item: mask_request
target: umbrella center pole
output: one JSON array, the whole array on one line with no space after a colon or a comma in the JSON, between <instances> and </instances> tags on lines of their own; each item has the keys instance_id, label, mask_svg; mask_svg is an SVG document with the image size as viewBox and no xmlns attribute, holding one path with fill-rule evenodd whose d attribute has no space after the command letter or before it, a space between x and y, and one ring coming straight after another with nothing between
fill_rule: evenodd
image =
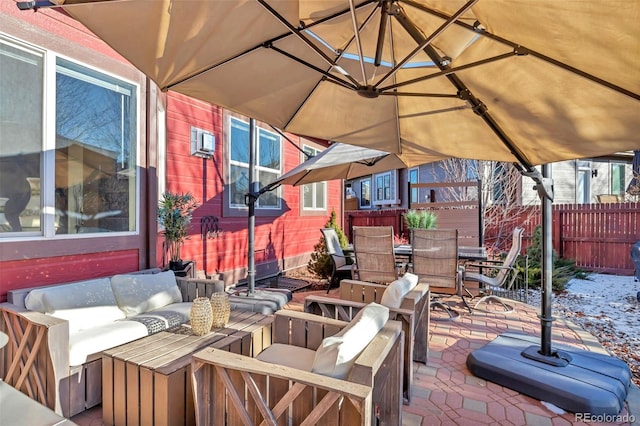
<instances>
[{"instance_id":1,"label":"umbrella center pole","mask_svg":"<svg viewBox=\"0 0 640 426\"><path fill-rule=\"evenodd\" d=\"M257 148L257 135L255 119L251 118L249 132L249 168L248 172L249 190L245 197L245 201L248 206L248 263L247 267L248 281L248 296L251 297L255 295L255 280L256 276L255 263L255 206L258 196L257 188L258 184L255 180L256 173L255 172Z\"/></svg>"}]
</instances>

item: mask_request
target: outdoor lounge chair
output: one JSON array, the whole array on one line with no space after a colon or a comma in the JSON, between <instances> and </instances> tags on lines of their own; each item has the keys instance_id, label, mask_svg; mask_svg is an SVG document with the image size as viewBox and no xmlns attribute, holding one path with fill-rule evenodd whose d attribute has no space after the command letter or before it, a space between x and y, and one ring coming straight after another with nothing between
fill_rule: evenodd
<instances>
[{"instance_id":1,"label":"outdoor lounge chair","mask_svg":"<svg viewBox=\"0 0 640 426\"><path fill-rule=\"evenodd\" d=\"M426 364L428 357L429 325L429 304L430 296L428 284L419 284L399 298L396 308L389 306L390 314L390 319L400 321L405 334L403 386L403 397L405 405L410 402L413 377L413 360ZM326 317L350 322L358 312L371 302L384 304L383 294L389 289L393 289L393 284L385 285L353 280L342 280L340 286L340 298L316 295L310 295L305 298L305 311Z\"/></svg>"},{"instance_id":2,"label":"outdoor lounge chair","mask_svg":"<svg viewBox=\"0 0 640 426\"><path fill-rule=\"evenodd\" d=\"M412 257L412 272L419 277L420 282L428 283L432 294L458 295L470 313L471 309L465 299L465 292L462 279L464 268L459 266L458 251L458 229L426 229L412 228L411 233ZM455 319L460 315L449 306L435 297L430 305L433 310L440 309L447 313L449 319ZM443 318L433 317L434 321Z\"/></svg>"},{"instance_id":3,"label":"outdoor lounge chair","mask_svg":"<svg viewBox=\"0 0 640 426\"><path fill-rule=\"evenodd\" d=\"M332 271L328 289L327 292L334 288L339 286L340 278L352 278L352 273L353 265L348 262L353 259L345 255L340 244L337 233L334 228L322 228L321 231L324 237L327 252L330 256L332 264Z\"/></svg>"},{"instance_id":4,"label":"outdoor lounge chair","mask_svg":"<svg viewBox=\"0 0 640 426\"><path fill-rule=\"evenodd\" d=\"M358 280L376 283L385 284L395 281L403 270L405 265L397 264L394 252L394 231L392 226L354 226L352 229L352 238L356 264L353 271L353 278Z\"/></svg>"},{"instance_id":5,"label":"outdoor lounge chair","mask_svg":"<svg viewBox=\"0 0 640 426\"><path fill-rule=\"evenodd\" d=\"M478 268L478 271L465 271L464 281L472 281L480 283L480 290L484 295L474 304L474 309L478 309L478 307L481 303L493 301L499 303L503 308L505 313L509 313L514 311L514 307L506 303L498 295L511 289L517 277L518 272L515 266L518 257L521 252L523 228L517 227L513 230L512 245L504 260L500 261L493 261L489 260L478 263L470 263L465 266L468 267Z\"/></svg>"},{"instance_id":6,"label":"outdoor lounge chair","mask_svg":"<svg viewBox=\"0 0 640 426\"><path fill-rule=\"evenodd\" d=\"M388 320L388 310L385 317L362 316L349 323L306 313L293 311L277 311L272 325L271 342L253 342L251 356L230 353L220 349L208 348L194 354L192 358L192 381L197 425L295 424L398 425L402 423L401 396L402 360L405 337L399 322ZM356 353L350 367L341 362L348 353ZM378 305L375 310L379 313L383 307ZM373 324L382 328L371 330ZM363 343L365 348L359 352L359 348Z\"/></svg>"}]
</instances>

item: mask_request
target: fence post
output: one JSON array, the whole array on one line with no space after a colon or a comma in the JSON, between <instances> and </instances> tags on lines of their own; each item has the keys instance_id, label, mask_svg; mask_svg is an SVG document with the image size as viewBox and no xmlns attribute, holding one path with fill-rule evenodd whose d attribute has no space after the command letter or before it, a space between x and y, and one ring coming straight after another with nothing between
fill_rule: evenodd
<instances>
[{"instance_id":1,"label":"fence post","mask_svg":"<svg viewBox=\"0 0 640 426\"><path fill-rule=\"evenodd\" d=\"M560 206L556 205L552 212L553 234L552 238L554 243L556 252L561 259L563 255L562 226L563 215Z\"/></svg>"}]
</instances>

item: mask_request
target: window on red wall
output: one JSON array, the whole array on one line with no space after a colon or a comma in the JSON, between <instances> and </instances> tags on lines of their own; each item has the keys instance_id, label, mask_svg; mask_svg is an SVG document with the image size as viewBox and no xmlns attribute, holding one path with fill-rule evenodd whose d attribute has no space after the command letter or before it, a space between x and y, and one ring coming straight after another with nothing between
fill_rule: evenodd
<instances>
[{"instance_id":1,"label":"window on red wall","mask_svg":"<svg viewBox=\"0 0 640 426\"><path fill-rule=\"evenodd\" d=\"M327 185L326 181L313 183L302 185L303 210L318 210L325 211L327 207ZM307 155L302 160L303 162L307 158L317 155L321 150L305 145L303 149Z\"/></svg>"},{"instance_id":2,"label":"window on red wall","mask_svg":"<svg viewBox=\"0 0 640 426\"><path fill-rule=\"evenodd\" d=\"M245 207L245 196L249 191L249 122L235 117L229 117L229 128L229 198L229 205L233 208ZM265 187L281 175L281 158L282 154L281 137L277 134L260 127L257 128L257 152L256 165L257 179L260 188ZM278 189L261 194L256 203L256 209L272 209L276 210L281 208L281 202Z\"/></svg>"},{"instance_id":3,"label":"window on red wall","mask_svg":"<svg viewBox=\"0 0 640 426\"><path fill-rule=\"evenodd\" d=\"M30 45L0 37L0 160L0 237L43 236L51 239L57 235L96 233L100 235L136 231L137 179L136 158L137 136L137 86L133 84ZM46 128L45 123L56 123ZM54 74L54 79L44 78Z\"/></svg>"}]
</instances>

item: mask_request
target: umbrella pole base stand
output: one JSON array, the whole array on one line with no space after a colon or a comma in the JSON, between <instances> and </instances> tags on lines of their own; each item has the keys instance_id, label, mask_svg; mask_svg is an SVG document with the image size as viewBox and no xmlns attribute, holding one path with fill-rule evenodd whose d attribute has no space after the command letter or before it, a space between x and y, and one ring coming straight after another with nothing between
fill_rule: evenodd
<instances>
[{"instance_id":1,"label":"umbrella pole base stand","mask_svg":"<svg viewBox=\"0 0 640 426\"><path fill-rule=\"evenodd\" d=\"M539 342L535 337L516 333L504 333L486 345L470 353L467 359L467 366L474 375L537 399L551 403L569 412L596 415L618 415L623 408L631 383L631 372L627 364L616 358L602 354L565 346L551 356L546 356L539 353Z\"/></svg>"}]
</instances>

